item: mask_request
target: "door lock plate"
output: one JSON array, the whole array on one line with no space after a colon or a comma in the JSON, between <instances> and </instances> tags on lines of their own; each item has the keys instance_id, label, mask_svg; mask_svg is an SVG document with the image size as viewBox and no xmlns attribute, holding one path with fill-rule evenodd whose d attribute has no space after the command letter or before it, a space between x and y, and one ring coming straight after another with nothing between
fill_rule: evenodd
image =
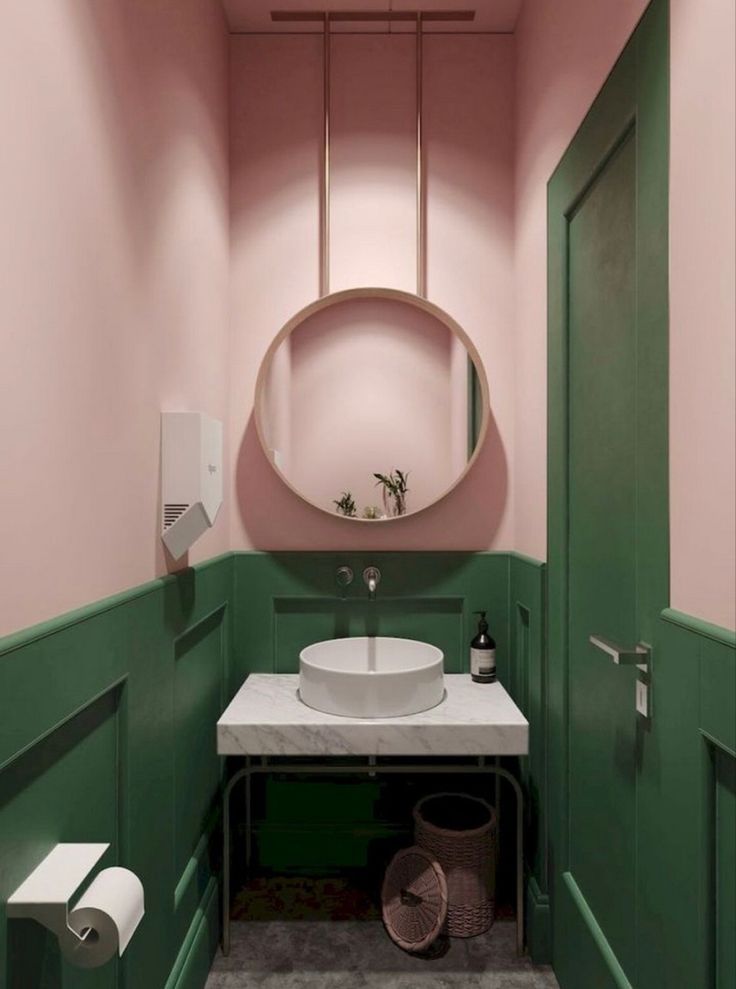
<instances>
[{"instance_id":1,"label":"door lock plate","mask_svg":"<svg viewBox=\"0 0 736 989\"><path fill-rule=\"evenodd\" d=\"M649 720L651 716L650 705L650 684L639 677L636 682L636 711L642 717Z\"/></svg>"}]
</instances>

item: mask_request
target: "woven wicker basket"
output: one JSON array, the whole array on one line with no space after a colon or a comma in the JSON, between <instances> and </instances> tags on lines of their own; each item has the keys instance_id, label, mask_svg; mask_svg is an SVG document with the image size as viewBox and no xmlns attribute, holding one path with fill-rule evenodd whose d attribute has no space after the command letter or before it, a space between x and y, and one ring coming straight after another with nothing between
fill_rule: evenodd
<instances>
[{"instance_id":1,"label":"woven wicker basket","mask_svg":"<svg viewBox=\"0 0 736 989\"><path fill-rule=\"evenodd\" d=\"M414 807L415 843L437 859L446 876L448 893L447 931L451 937L472 937L489 929L494 919L496 819L495 810L484 801L466 794L442 793L425 797Z\"/></svg>"},{"instance_id":2,"label":"woven wicker basket","mask_svg":"<svg viewBox=\"0 0 736 989\"><path fill-rule=\"evenodd\" d=\"M397 853L386 871L382 888L382 917L389 936L405 951L421 954L433 946L445 927L447 914L447 887L444 873L434 858L426 851L415 846Z\"/></svg>"}]
</instances>

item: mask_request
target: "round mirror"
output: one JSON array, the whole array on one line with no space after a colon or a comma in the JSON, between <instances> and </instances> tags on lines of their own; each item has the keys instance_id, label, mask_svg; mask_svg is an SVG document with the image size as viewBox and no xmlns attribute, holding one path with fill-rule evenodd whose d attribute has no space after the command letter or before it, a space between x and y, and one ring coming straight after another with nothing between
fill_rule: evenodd
<instances>
[{"instance_id":1,"label":"round mirror","mask_svg":"<svg viewBox=\"0 0 736 989\"><path fill-rule=\"evenodd\" d=\"M475 460L485 435L489 413L487 380L477 351L461 327L438 307L417 296L391 289L356 289L328 295L308 306L287 323L268 349L257 379L255 406L257 432L267 458L287 485L305 501L336 516L367 522L382 522L411 515L437 502L456 486Z\"/></svg>"}]
</instances>

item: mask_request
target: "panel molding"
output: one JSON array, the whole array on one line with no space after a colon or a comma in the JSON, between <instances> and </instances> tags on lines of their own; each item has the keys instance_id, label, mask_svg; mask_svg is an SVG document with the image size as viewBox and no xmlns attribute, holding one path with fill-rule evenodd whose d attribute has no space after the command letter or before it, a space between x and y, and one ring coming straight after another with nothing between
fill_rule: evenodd
<instances>
[{"instance_id":1,"label":"panel molding","mask_svg":"<svg viewBox=\"0 0 736 989\"><path fill-rule=\"evenodd\" d=\"M510 554L509 600L513 685L512 694L530 722L530 738L529 755L520 761L521 777L526 790L527 824L526 848L529 897L535 908L530 911L529 943L536 962L549 962L551 955L548 861L548 782L547 759L547 672L545 634L546 566L541 562L519 554Z\"/></svg>"},{"instance_id":2,"label":"panel molding","mask_svg":"<svg viewBox=\"0 0 736 989\"><path fill-rule=\"evenodd\" d=\"M21 758L62 728L80 716L92 706L102 700L106 695L119 690L121 693L128 679L127 674L120 677L82 703L65 716L54 723L50 727L36 735L31 741L18 748L13 754L0 763L0 773L6 770L17 760Z\"/></svg>"},{"instance_id":3,"label":"panel molding","mask_svg":"<svg viewBox=\"0 0 736 989\"><path fill-rule=\"evenodd\" d=\"M549 964L552 957L552 926L551 907L549 894L542 892L534 876L530 876L527 881L526 907L527 913L527 945L530 956L534 964Z\"/></svg>"},{"instance_id":4,"label":"panel molding","mask_svg":"<svg viewBox=\"0 0 736 989\"><path fill-rule=\"evenodd\" d=\"M212 631L216 627L220 629L221 693L221 701L224 707L226 700L226 685L228 680L230 667L230 654L228 628L229 610L228 603L226 600L191 624L173 639L173 652L175 665L180 659L182 654L180 650L185 640L205 632L207 626L212 624Z\"/></svg>"},{"instance_id":5,"label":"panel molding","mask_svg":"<svg viewBox=\"0 0 736 989\"><path fill-rule=\"evenodd\" d=\"M736 650L736 631L717 625L683 612L670 608L666 608L661 611L661 616L663 620L702 637L711 639Z\"/></svg>"},{"instance_id":6,"label":"panel molding","mask_svg":"<svg viewBox=\"0 0 736 989\"><path fill-rule=\"evenodd\" d=\"M204 985L216 945L213 941L213 932L215 943L219 930L218 897L218 883L214 876L210 879L185 935L163 989L187 989Z\"/></svg>"},{"instance_id":7,"label":"panel molding","mask_svg":"<svg viewBox=\"0 0 736 989\"><path fill-rule=\"evenodd\" d=\"M571 872L565 871L562 875L564 888L569 895L570 900L583 923L611 980L611 984L618 989L635 989L627 978L615 954Z\"/></svg>"},{"instance_id":8,"label":"panel molding","mask_svg":"<svg viewBox=\"0 0 736 989\"><path fill-rule=\"evenodd\" d=\"M710 847L710 901L712 906L711 967L714 989L730 989L736 982L736 948L733 935L736 918L736 758L721 749L713 749L711 753L711 820Z\"/></svg>"},{"instance_id":9,"label":"panel molding","mask_svg":"<svg viewBox=\"0 0 736 989\"><path fill-rule=\"evenodd\" d=\"M229 644L227 631L228 603L224 602L202 615L172 640L174 715L174 735L172 776L174 806L172 827L174 848L176 856L181 809L177 801L181 790L186 788L186 781L180 778L178 768L177 736L181 726L175 721L179 713L177 705L177 671L184 658L211 635L217 634L217 649L219 657L219 673L217 686L219 693L219 710L223 710L226 703L226 687L229 671ZM213 831L221 817L218 801L219 792L210 810L202 831L192 851L175 880L174 895L175 911L184 902L190 881L198 876L213 837ZM221 786L225 770L224 760L220 760L218 791Z\"/></svg>"},{"instance_id":10,"label":"panel molding","mask_svg":"<svg viewBox=\"0 0 736 989\"><path fill-rule=\"evenodd\" d=\"M197 843L176 884L174 891L174 910L178 911L182 906L187 898L193 883L209 869L208 859L219 836L219 831L222 820L221 809L218 805L213 811Z\"/></svg>"},{"instance_id":11,"label":"panel molding","mask_svg":"<svg viewBox=\"0 0 736 989\"><path fill-rule=\"evenodd\" d=\"M200 574L227 561L231 560L234 554L230 552L226 552L182 571L156 578L143 584L134 586L94 602L9 634L0 638L0 657L35 642L86 622L90 619L127 605L154 593L176 586L187 572Z\"/></svg>"}]
</instances>

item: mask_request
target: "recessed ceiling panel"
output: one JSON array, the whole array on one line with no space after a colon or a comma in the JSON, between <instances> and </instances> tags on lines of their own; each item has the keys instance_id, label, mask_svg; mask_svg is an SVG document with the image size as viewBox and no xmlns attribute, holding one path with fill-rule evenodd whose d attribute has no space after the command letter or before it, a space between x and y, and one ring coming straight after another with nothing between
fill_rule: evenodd
<instances>
[{"instance_id":1,"label":"recessed ceiling panel","mask_svg":"<svg viewBox=\"0 0 736 989\"><path fill-rule=\"evenodd\" d=\"M292 20L283 18L285 14L293 13L308 18L310 14L318 14L325 11L345 13L367 12L372 16L366 20L335 20L330 27L333 32L412 32L416 29L414 21L381 19L380 15L385 12L410 13L419 10L432 14L457 12L464 16L457 20L427 20L424 25L425 32L510 32L514 30L523 0L222 0L231 31L251 33L322 33L323 23L318 19ZM472 20L467 19L468 12L474 12ZM279 15L276 21L272 16L274 11Z\"/></svg>"}]
</instances>

